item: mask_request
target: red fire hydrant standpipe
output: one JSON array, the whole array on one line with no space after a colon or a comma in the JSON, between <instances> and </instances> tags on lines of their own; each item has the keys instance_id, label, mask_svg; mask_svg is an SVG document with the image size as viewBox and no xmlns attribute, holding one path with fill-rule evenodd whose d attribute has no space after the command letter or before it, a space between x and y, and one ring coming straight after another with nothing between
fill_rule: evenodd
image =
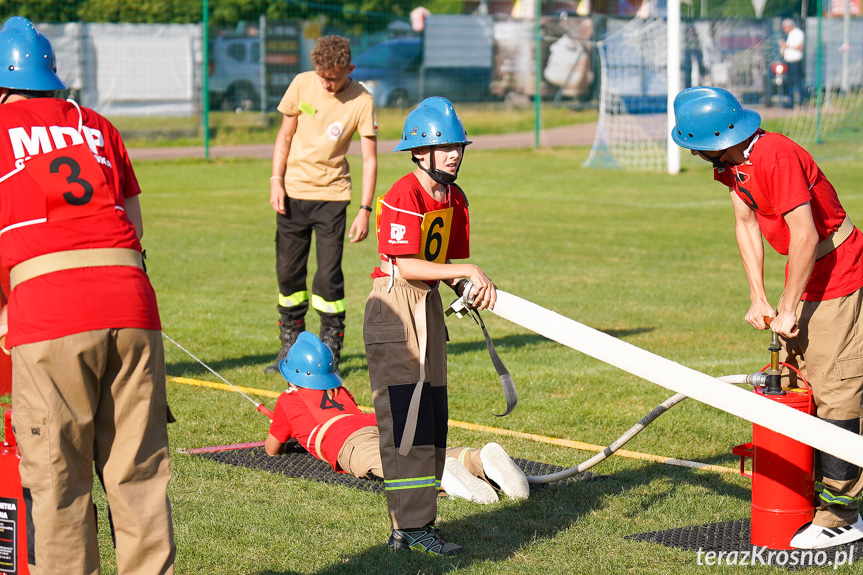
<instances>
[{"instance_id":1,"label":"red fire hydrant standpipe","mask_svg":"<svg viewBox=\"0 0 863 575\"><path fill-rule=\"evenodd\" d=\"M741 456L741 474L752 478L751 527L751 544L772 549L791 549L790 542L797 530L814 518L814 451L811 447L758 425L753 425L753 442L734 447L733 452ZM808 389L802 392L790 391L784 395L764 395L771 399L813 416L814 410L811 393ZM750 456L754 462L751 476L743 470L743 459ZM755 389L756 393L765 394L761 389Z\"/></svg>"},{"instance_id":2,"label":"red fire hydrant standpipe","mask_svg":"<svg viewBox=\"0 0 863 575\"><path fill-rule=\"evenodd\" d=\"M814 448L759 425L753 424L753 442L735 447L732 452L741 456L741 474L752 479L751 524L751 544L781 550L792 549L790 542L797 530L814 518ZM766 386L756 387L755 392L767 398L811 415L815 414L814 398L808 382L793 366L779 363L778 358L780 348L778 336L774 331L769 348L772 363L764 369ZM780 364L797 373L806 388L781 388ZM744 469L744 460L747 456L753 459L752 474L747 474Z\"/></svg>"},{"instance_id":3,"label":"red fire hydrant standpipe","mask_svg":"<svg viewBox=\"0 0 863 575\"><path fill-rule=\"evenodd\" d=\"M26 509L19 471L19 462L20 458L11 425L11 409L4 412L5 439L0 449L0 573L16 575L29 575L28 562Z\"/></svg>"}]
</instances>

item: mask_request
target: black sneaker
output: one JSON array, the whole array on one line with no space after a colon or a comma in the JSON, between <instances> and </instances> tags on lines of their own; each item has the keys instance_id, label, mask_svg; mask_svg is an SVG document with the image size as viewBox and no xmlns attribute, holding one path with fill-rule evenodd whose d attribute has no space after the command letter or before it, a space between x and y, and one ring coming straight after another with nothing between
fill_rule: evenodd
<instances>
[{"instance_id":1,"label":"black sneaker","mask_svg":"<svg viewBox=\"0 0 863 575\"><path fill-rule=\"evenodd\" d=\"M459 545L445 541L438 530L434 526L430 525L424 528L407 530L393 529L387 545L393 550L413 550L439 556L451 556L465 554L465 549Z\"/></svg>"}]
</instances>

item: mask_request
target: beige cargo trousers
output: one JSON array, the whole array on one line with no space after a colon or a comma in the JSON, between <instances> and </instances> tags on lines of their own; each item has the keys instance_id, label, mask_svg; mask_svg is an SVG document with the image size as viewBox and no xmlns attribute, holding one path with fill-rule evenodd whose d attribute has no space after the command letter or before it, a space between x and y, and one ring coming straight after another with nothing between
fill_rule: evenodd
<instances>
[{"instance_id":1,"label":"beige cargo trousers","mask_svg":"<svg viewBox=\"0 0 863 575\"><path fill-rule=\"evenodd\" d=\"M380 449L388 507L393 527L397 529L421 528L433 523L437 515L437 498L446 456L447 425L448 419L446 361L446 330L440 293L423 282L384 277L376 278L366 303L364 325L364 337L375 412L380 432ZM411 419L408 415L417 385L419 390L415 432L410 442ZM425 353L420 352L424 342ZM408 443L411 449L405 453Z\"/></svg>"},{"instance_id":2,"label":"beige cargo trousers","mask_svg":"<svg viewBox=\"0 0 863 575\"><path fill-rule=\"evenodd\" d=\"M23 487L30 492L35 535L28 544L35 547L35 564L30 556L30 575L89 575L99 573L95 509L91 498L94 465L106 491L115 542L118 573L122 575L172 575L175 552L170 506L166 490L170 477L167 426L168 413L163 345L160 331L125 328L88 331L60 338L13 347L13 427L21 454L20 471Z\"/></svg>"}]
</instances>

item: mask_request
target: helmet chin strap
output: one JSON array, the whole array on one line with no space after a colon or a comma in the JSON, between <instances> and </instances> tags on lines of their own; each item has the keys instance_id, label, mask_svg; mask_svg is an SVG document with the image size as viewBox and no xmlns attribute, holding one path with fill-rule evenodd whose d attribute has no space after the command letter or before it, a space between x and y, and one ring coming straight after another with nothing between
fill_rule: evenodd
<instances>
[{"instance_id":1,"label":"helmet chin strap","mask_svg":"<svg viewBox=\"0 0 863 575\"><path fill-rule=\"evenodd\" d=\"M722 171L726 167L727 163L720 160L727 150L723 150L718 157L713 157L708 155L703 151L700 152L701 156L711 162L714 169Z\"/></svg>"},{"instance_id":2,"label":"helmet chin strap","mask_svg":"<svg viewBox=\"0 0 863 575\"><path fill-rule=\"evenodd\" d=\"M430 167L427 168L422 165L417 157L412 155L412 161L430 177L435 182L442 185L448 185L454 183L457 177L460 168L461 160L454 174L444 171L436 169L434 158L434 149L430 147L429 161L430 159ZM462 150L464 151L464 146L462 146Z\"/></svg>"}]
</instances>

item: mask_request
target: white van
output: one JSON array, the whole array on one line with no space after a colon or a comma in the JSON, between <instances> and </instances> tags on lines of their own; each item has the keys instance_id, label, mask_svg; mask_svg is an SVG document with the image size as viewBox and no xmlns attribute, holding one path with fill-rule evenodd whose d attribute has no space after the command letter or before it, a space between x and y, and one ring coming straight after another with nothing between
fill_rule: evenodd
<instances>
[{"instance_id":1,"label":"white van","mask_svg":"<svg viewBox=\"0 0 863 575\"><path fill-rule=\"evenodd\" d=\"M210 53L209 80L210 105L212 109L231 110L239 112L261 109L261 43L259 37L239 36L221 36L212 40Z\"/></svg>"}]
</instances>

